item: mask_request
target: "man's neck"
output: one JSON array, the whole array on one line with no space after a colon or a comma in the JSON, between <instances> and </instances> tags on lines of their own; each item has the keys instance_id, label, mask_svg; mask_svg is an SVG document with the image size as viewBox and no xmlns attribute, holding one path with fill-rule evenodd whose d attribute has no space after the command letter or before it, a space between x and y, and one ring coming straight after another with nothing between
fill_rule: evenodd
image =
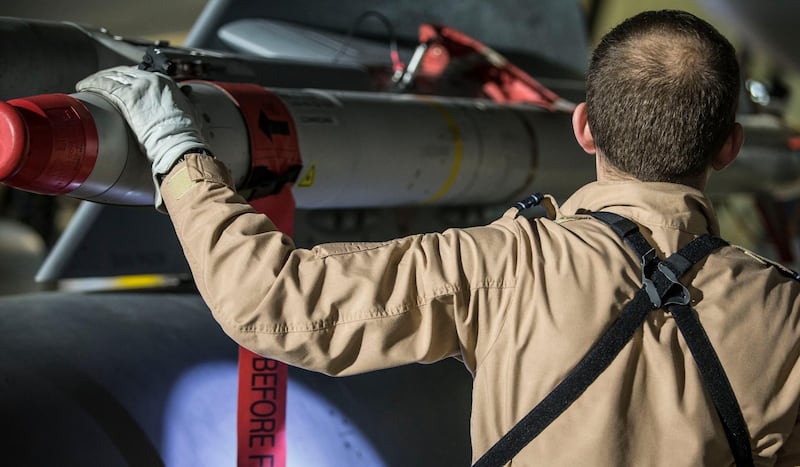
<instances>
[{"instance_id":1,"label":"man's neck","mask_svg":"<svg viewBox=\"0 0 800 467\"><path fill-rule=\"evenodd\" d=\"M640 181L639 179L610 165L599 152L595 154L596 168L596 176L598 182ZM707 173L692 180L683 180L675 182L692 187L704 192L710 173L710 169Z\"/></svg>"},{"instance_id":2,"label":"man's neck","mask_svg":"<svg viewBox=\"0 0 800 467\"><path fill-rule=\"evenodd\" d=\"M604 156L602 156L599 152L595 154L596 168L596 176L598 182L607 182L630 181L638 181L638 179L629 174L623 172L608 164Z\"/></svg>"}]
</instances>

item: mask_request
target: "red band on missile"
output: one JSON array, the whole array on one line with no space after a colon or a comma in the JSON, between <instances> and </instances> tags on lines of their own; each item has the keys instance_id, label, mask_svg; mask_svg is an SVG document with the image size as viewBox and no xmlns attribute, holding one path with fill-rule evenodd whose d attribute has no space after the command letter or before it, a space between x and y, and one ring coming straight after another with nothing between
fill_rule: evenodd
<instances>
[{"instance_id":1,"label":"red band on missile","mask_svg":"<svg viewBox=\"0 0 800 467\"><path fill-rule=\"evenodd\" d=\"M296 127L289 110L277 96L259 85L243 83L204 82L215 86L224 91L238 106L248 131L251 157L251 172L239 191L249 199L255 199L278 193L285 184L293 184L302 166Z\"/></svg>"},{"instance_id":2,"label":"red band on missile","mask_svg":"<svg viewBox=\"0 0 800 467\"><path fill-rule=\"evenodd\" d=\"M0 147L0 179L6 184L23 190L50 195L66 194L78 188L90 175L96 163L98 151L98 134L93 118L85 106L78 100L65 94L46 94L11 101L0 106L0 137L7 139Z\"/></svg>"}]
</instances>

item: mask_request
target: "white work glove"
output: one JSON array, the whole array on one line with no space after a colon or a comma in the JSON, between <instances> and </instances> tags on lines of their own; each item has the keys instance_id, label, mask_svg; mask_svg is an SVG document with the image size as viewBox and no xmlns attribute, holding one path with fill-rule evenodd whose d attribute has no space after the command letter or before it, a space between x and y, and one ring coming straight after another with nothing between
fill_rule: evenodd
<instances>
[{"instance_id":1,"label":"white work glove","mask_svg":"<svg viewBox=\"0 0 800 467\"><path fill-rule=\"evenodd\" d=\"M195 108L172 79L162 74L142 70L129 66L121 66L97 72L75 84L77 91L96 93L108 100L121 112L137 139L146 157L151 161L156 194L155 207L163 211L159 186L161 177L171 169L182 155L193 149L209 150L202 136L202 119L197 116Z\"/></svg>"}]
</instances>

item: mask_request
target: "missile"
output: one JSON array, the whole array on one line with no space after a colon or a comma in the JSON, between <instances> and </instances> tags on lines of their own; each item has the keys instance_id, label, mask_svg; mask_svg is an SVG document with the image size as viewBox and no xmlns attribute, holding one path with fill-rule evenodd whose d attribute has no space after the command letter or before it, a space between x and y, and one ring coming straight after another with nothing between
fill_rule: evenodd
<instances>
[{"instance_id":1,"label":"missile","mask_svg":"<svg viewBox=\"0 0 800 467\"><path fill-rule=\"evenodd\" d=\"M213 151L230 169L238 188L251 199L275 192L282 182L293 182L298 208L326 208L440 204L454 205L499 202L521 194L532 181L542 147L550 146L548 153L579 157L576 148L568 148L569 116L552 114L531 106L497 104L490 101L365 92L278 88L268 89L254 85L189 80L182 83L190 88L188 95L202 117L204 134ZM148 162L115 107L98 95L89 93L35 95L0 103L0 179L4 184L27 191L51 195L62 195L109 204L147 205L154 199ZM569 164L570 177L574 177L576 164ZM558 167L550 173L557 178Z\"/></svg>"}]
</instances>

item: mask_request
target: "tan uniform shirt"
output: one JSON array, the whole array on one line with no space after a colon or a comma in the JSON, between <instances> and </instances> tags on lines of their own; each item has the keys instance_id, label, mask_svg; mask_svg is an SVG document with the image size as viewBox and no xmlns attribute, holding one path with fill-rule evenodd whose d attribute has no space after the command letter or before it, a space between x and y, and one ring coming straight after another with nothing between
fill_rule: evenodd
<instances>
[{"instance_id":1,"label":"tan uniform shirt","mask_svg":"<svg viewBox=\"0 0 800 467\"><path fill-rule=\"evenodd\" d=\"M335 375L346 375L415 362L432 362L452 356L460 357L474 376L471 428L475 460L566 376L640 287L638 259L606 225L579 213L579 209L616 211L642 225L646 237L668 256L697 235L719 230L710 202L699 192L681 185L656 183L590 184L578 191L559 209L549 200L555 219L528 220L512 209L488 226L420 235L379 243L335 243L300 250L264 216L256 213L230 188L226 172L211 158L190 156L170 173L162 186L163 196L201 293L220 325L240 345L291 364ZM732 456L716 414L704 390L694 362L669 313L655 311L610 366L576 402L513 460L513 466L732 465ZM800 465L800 430L796 429L800 391L800 298L800 283L784 276L779 269L738 248L726 247L704 260L683 278L691 283L692 301L729 377L749 429L757 465Z\"/></svg>"}]
</instances>

